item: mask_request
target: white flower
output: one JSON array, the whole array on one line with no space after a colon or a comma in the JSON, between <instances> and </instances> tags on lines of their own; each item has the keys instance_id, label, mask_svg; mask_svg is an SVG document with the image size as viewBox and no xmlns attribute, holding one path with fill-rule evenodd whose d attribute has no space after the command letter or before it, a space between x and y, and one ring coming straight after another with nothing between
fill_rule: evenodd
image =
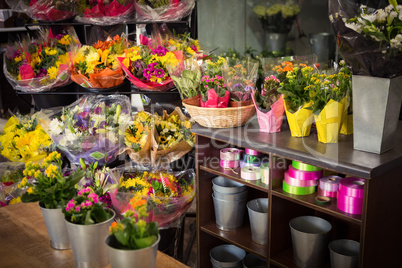
<instances>
[{"instance_id":1,"label":"white flower","mask_svg":"<svg viewBox=\"0 0 402 268\"><path fill-rule=\"evenodd\" d=\"M394 8L393 5L388 5L388 6L384 8L386 9L384 9L386 13L390 13Z\"/></svg>"},{"instance_id":2,"label":"white flower","mask_svg":"<svg viewBox=\"0 0 402 268\"><path fill-rule=\"evenodd\" d=\"M51 120L49 125L50 131L51 136L57 136L61 134L63 130L63 123L56 118L55 118Z\"/></svg>"},{"instance_id":3,"label":"white flower","mask_svg":"<svg viewBox=\"0 0 402 268\"><path fill-rule=\"evenodd\" d=\"M82 133L77 131L78 132L73 133L68 127L65 131L65 136L66 142L75 142L78 138L82 136Z\"/></svg>"},{"instance_id":4,"label":"white flower","mask_svg":"<svg viewBox=\"0 0 402 268\"><path fill-rule=\"evenodd\" d=\"M382 23L383 21L384 23L387 18L387 14L384 10L380 9L376 14L376 19L377 17L378 22Z\"/></svg>"},{"instance_id":5,"label":"white flower","mask_svg":"<svg viewBox=\"0 0 402 268\"><path fill-rule=\"evenodd\" d=\"M119 118L119 122L118 122L120 126L124 126L126 129L126 126L128 126L132 120L131 118L132 117L127 114L120 114Z\"/></svg>"},{"instance_id":6,"label":"white flower","mask_svg":"<svg viewBox=\"0 0 402 268\"><path fill-rule=\"evenodd\" d=\"M357 32L357 33L361 33L362 31L362 26L360 24L354 23L345 23L345 26Z\"/></svg>"},{"instance_id":7,"label":"white flower","mask_svg":"<svg viewBox=\"0 0 402 268\"><path fill-rule=\"evenodd\" d=\"M392 11L389 15L390 19L389 17L389 20L392 21L397 17L398 17L398 13L396 11Z\"/></svg>"},{"instance_id":8,"label":"white flower","mask_svg":"<svg viewBox=\"0 0 402 268\"><path fill-rule=\"evenodd\" d=\"M400 49L402 48L402 34L398 34L395 38L390 40L390 42L391 48Z\"/></svg>"},{"instance_id":9,"label":"white flower","mask_svg":"<svg viewBox=\"0 0 402 268\"><path fill-rule=\"evenodd\" d=\"M375 15L377 14L363 14L362 17L363 18L371 22L372 23L375 21L377 16Z\"/></svg>"}]
</instances>

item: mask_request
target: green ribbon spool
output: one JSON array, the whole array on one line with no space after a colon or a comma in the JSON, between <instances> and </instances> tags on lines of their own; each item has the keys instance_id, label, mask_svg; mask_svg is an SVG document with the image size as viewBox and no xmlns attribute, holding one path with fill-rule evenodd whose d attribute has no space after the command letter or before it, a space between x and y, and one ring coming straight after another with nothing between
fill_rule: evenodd
<instances>
[{"instance_id":1,"label":"green ribbon spool","mask_svg":"<svg viewBox=\"0 0 402 268\"><path fill-rule=\"evenodd\" d=\"M323 196L316 196L315 199L315 203L318 205L327 205L331 204L331 199L329 197Z\"/></svg>"},{"instance_id":2,"label":"green ribbon spool","mask_svg":"<svg viewBox=\"0 0 402 268\"><path fill-rule=\"evenodd\" d=\"M243 160L245 163L254 164L260 164L261 162L261 157L259 156L250 155L244 154L243 156Z\"/></svg>"},{"instance_id":3,"label":"green ribbon spool","mask_svg":"<svg viewBox=\"0 0 402 268\"><path fill-rule=\"evenodd\" d=\"M306 164L296 161L292 161L292 166L296 169L304 171L318 171L323 169L315 166L314 166Z\"/></svg>"},{"instance_id":4,"label":"green ribbon spool","mask_svg":"<svg viewBox=\"0 0 402 268\"><path fill-rule=\"evenodd\" d=\"M291 186L284 181L283 182L283 190L288 193L296 195L307 195L311 194L315 192L316 186L304 187Z\"/></svg>"}]
</instances>

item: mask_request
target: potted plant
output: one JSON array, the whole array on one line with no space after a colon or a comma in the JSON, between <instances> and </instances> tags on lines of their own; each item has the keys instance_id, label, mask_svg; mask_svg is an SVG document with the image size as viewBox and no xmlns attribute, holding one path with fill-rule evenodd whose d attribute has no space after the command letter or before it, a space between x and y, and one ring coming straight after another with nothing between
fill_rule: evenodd
<instances>
[{"instance_id":1,"label":"potted plant","mask_svg":"<svg viewBox=\"0 0 402 268\"><path fill-rule=\"evenodd\" d=\"M146 222L145 218L148 216L147 207L147 201L135 195L130 201L130 208L123 213L123 218L118 222L114 222L109 229L110 235L106 238L105 242L107 246L111 267L125 268L134 267L154 268L156 265L157 252L160 239L158 224L156 221Z\"/></svg>"},{"instance_id":2,"label":"potted plant","mask_svg":"<svg viewBox=\"0 0 402 268\"><path fill-rule=\"evenodd\" d=\"M78 191L77 195L72 198L63 209L67 230L71 243L76 267L90 267L97 266L101 267L106 266L109 262L106 247L104 241L108 234L108 229L115 217L115 212L112 210L107 208L105 203L101 202L99 197L92 188L88 187Z\"/></svg>"},{"instance_id":3,"label":"potted plant","mask_svg":"<svg viewBox=\"0 0 402 268\"><path fill-rule=\"evenodd\" d=\"M257 116L260 128L260 131L270 133L279 132L280 130L283 119L284 107L282 94L277 91L278 87L279 89L280 81L274 75L265 77L262 87L261 92L257 90L253 92L252 97L256 108Z\"/></svg>"},{"instance_id":4,"label":"potted plant","mask_svg":"<svg viewBox=\"0 0 402 268\"><path fill-rule=\"evenodd\" d=\"M59 152L53 152L43 160L42 164L34 163L30 162L26 163L23 173L24 177L18 186L21 188L27 188L26 192L21 197L21 201L25 203L28 202L35 202L39 201L39 203L46 226L51 242L51 247L58 249L66 249L70 248L70 242L68 237L62 209L72 197L76 194L76 190L75 186L84 175L84 171L68 172L63 172L61 156Z\"/></svg>"}]
</instances>

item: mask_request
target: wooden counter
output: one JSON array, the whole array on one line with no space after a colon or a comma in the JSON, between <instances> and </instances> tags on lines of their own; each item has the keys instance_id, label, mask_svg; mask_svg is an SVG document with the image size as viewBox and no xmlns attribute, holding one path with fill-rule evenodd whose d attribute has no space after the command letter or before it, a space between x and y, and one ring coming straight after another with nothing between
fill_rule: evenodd
<instances>
[{"instance_id":1,"label":"wooden counter","mask_svg":"<svg viewBox=\"0 0 402 268\"><path fill-rule=\"evenodd\" d=\"M50 247L50 242L45 225L38 203L19 203L0 208L0 267L4 268L31 267L56 267L60 268L69 267L74 267L73 256L72 250L56 250ZM158 251L156 267L171 268L180 268L189 267L163 253Z\"/></svg>"}]
</instances>

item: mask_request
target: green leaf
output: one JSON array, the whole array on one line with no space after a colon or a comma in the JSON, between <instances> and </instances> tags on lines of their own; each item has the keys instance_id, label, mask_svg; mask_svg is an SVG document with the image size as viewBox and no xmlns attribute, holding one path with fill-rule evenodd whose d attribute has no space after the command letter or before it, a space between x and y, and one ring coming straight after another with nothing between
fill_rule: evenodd
<instances>
[{"instance_id":1,"label":"green leaf","mask_svg":"<svg viewBox=\"0 0 402 268\"><path fill-rule=\"evenodd\" d=\"M39 195L33 195L26 193L24 193L21 197L21 201L24 203L36 202L41 201Z\"/></svg>"},{"instance_id":2,"label":"green leaf","mask_svg":"<svg viewBox=\"0 0 402 268\"><path fill-rule=\"evenodd\" d=\"M90 155L90 156L97 160L100 160L104 158L105 156L105 154L99 152L95 152L91 154Z\"/></svg>"},{"instance_id":3,"label":"green leaf","mask_svg":"<svg viewBox=\"0 0 402 268\"><path fill-rule=\"evenodd\" d=\"M158 237L154 235L153 235L151 236L150 236L142 238L136 238L135 240L135 244L137 249L141 249L144 248L149 247L156 242Z\"/></svg>"}]
</instances>

